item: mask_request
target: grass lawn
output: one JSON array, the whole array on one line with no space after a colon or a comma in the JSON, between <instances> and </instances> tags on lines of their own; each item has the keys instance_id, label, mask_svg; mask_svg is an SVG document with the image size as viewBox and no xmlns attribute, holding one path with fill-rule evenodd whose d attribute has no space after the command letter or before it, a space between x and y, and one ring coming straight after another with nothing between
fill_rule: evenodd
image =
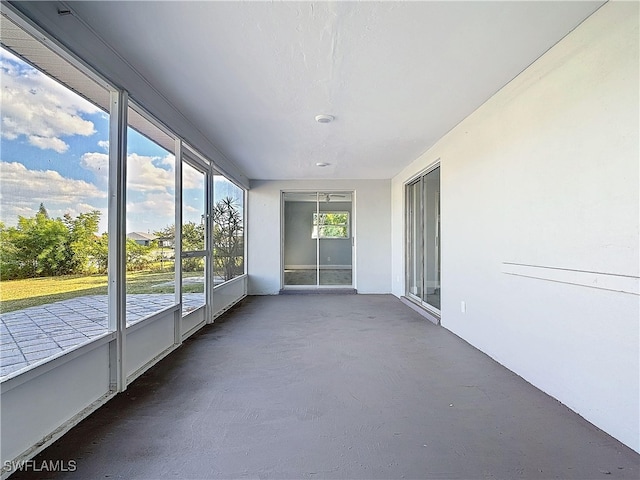
<instances>
[{"instance_id":1,"label":"grass lawn","mask_svg":"<svg viewBox=\"0 0 640 480\"><path fill-rule=\"evenodd\" d=\"M30 307L43 305L82 296L91 295L107 294L107 275L69 275L67 276L49 277L4 281L0 281L0 314ZM127 294L156 293L174 293L173 283L174 277L174 272L141 271L137 272L127 272ZM187 293L202 293L204 288L202 283L184 284L183 291ZM202 272L183 272L183 278L202 276Z\"/></svg>"}]
</instances>

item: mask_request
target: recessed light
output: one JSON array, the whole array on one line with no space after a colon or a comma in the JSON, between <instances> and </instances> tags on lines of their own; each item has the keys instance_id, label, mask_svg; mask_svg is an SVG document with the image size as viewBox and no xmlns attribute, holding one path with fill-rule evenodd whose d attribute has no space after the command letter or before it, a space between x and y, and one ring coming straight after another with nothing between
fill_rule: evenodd
<instances>
[{"instance_id":1,"label":"recessed light","mask_svg":"<svg viewBox=\"0 0 640 480\"><path fill-rule=\"evenodd\" d=\"M320 114L315 117L316 122L321 123L328 123L332 122L335 118L334 116L325 114Z\"/></svg>"},{"instance_id":2,"label":"recessed light","mask_svg":"<svg viewBox=\"0 0 640 480\"><path fill-rule=\"evenodd\" d=\"M330 165L330 163L324 162L317 162L316 165L318 167L325 167Z\"/></svg>"}]
</instances>

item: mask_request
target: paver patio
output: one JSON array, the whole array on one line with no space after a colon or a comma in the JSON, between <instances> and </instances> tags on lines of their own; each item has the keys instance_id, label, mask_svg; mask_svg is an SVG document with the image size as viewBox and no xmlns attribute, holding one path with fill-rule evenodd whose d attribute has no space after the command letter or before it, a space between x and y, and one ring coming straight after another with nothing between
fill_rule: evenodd
<instances>
[{"instance_id":1,"label":"paver patio","mask_svg":"<svg viewBox=\"0 0 640 480\"><path fill-rule=\"evenodd\" d=\"M16 371L71 348L89 341L108 331L108 295L91 295L11 312L0 315L0 377L4 377ZM126 296L127 325L132 325L153 313L168 307L174 304L174 294L137 294ZM183 294L184 311L193 310L204 303L203 293Z\"/></svg>"}]
</instances>

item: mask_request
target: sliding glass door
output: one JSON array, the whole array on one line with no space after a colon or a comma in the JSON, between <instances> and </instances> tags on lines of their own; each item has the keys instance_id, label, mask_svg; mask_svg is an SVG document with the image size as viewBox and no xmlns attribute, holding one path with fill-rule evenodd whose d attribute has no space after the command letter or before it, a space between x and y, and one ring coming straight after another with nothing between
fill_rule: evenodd
<instances>
[{"instance_id":1,"label":"sliding glass door","mask_svg":"<svg viewBox=\"0 0 640 480\"><path fill-rule=\"evenodd\" d=\"M349 287L353 286L352 271L353 247L352 224L352 192L284 192L283 197L283 288L336 287Z\"/></svg>"},{"instance_id":2,"label":"sliding glass door","mask_svg":"<svg viewBox=\"0 0 640 480\"><path fill-rule=\"evenodd\" d=\"M408 297L439 313L440 309L441 272L440 265L440 167L435 167L406 186L407 263L406 267L407 281L406 293Z\"/></svg>"}]
</instances>

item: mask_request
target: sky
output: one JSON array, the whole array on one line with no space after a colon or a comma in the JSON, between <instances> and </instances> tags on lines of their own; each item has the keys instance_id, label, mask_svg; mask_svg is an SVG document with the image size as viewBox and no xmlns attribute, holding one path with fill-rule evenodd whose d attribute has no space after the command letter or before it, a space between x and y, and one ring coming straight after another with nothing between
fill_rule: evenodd
<instances>
[{"instance_id":1,"label":"sky","mask_svg":"<svg viewBox=\"0 0 640 480\"><path fill-rule=\"evenodd\" d=\"M99 233L107 232L108 176L108 114L94 105L0 47L1 111L0 140L0 221L9 227L17 224L18 216L31 217L37 212L41 202L45 205L50 217L61 217L67 213L74 217L81 213L97 210L101 212ZM129 127L127 147L127 232L143 232L152 233L174 223L174 183L175 161L174 155ZM199 223L204 210L203 176L187 165L183 170L183 220ZM214 186L216 198L229 195L239 197L240 191L226 180L217 177Z\"/></svg>"}]
</instances>

